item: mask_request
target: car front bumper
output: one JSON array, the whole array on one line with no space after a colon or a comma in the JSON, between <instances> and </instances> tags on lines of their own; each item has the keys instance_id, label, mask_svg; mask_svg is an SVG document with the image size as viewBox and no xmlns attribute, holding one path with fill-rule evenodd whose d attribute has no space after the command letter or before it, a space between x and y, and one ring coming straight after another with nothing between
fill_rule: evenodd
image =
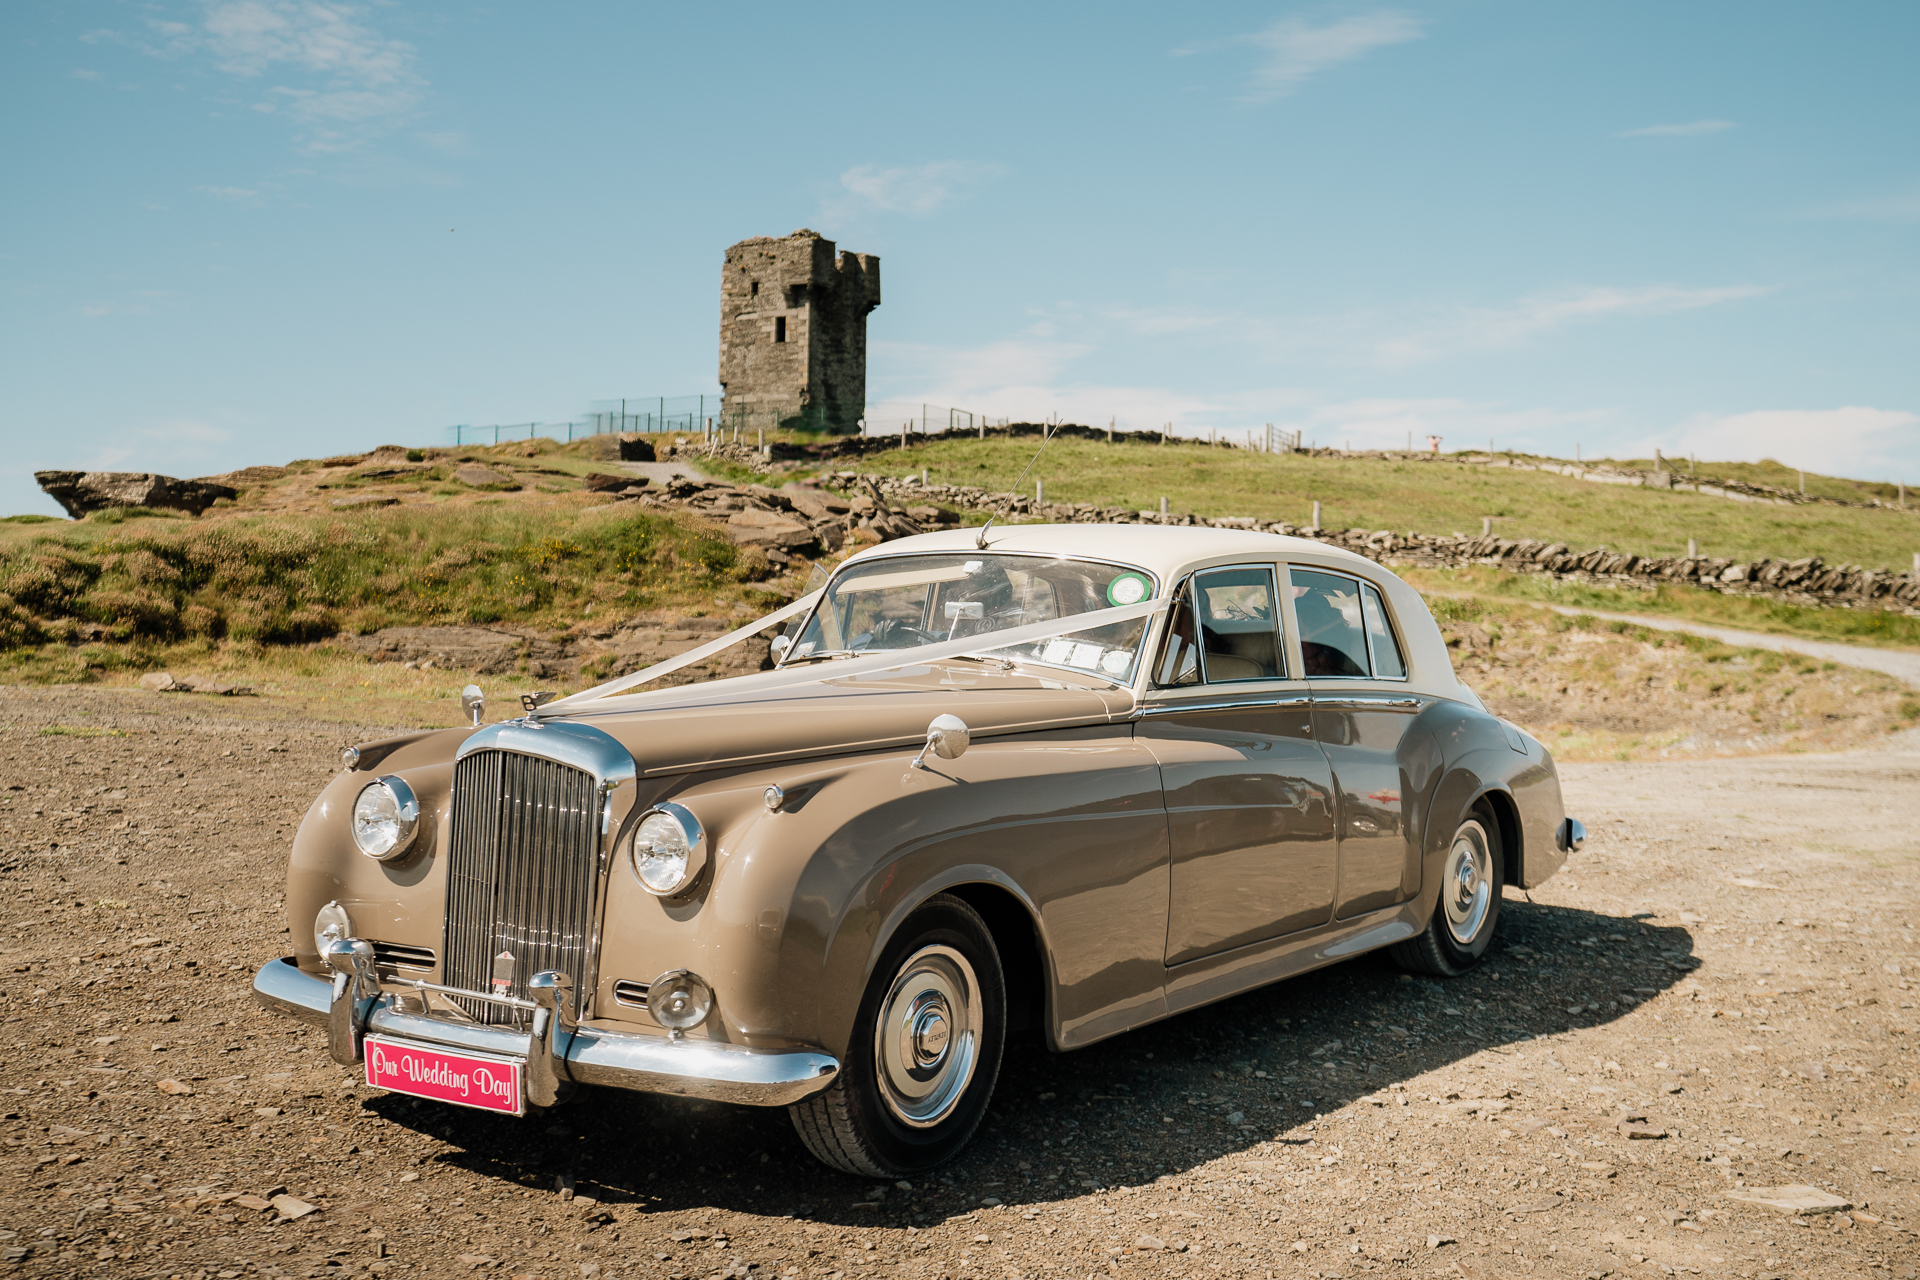
<instances>
[{"instance_id":1,"label":"car front bumper","mask_svg":"<svg viewBox=\"0 0 1920 1280\"><path fill-rule=\"evenodd\" d=\"M361 1039L367 1034L520 1060L527 1065L530 1101L539 1106L556 1102L559 1084L570 1082L749 1105L778 1106L799 1101L832 1085L840 1065L829 1053L804 1050L763 1050L705 1040L613 1032L582 1025L564 1025L547 1000L534 1013L532 1032L405 1012L396 993L380 993L368 970L362 979L343 972L331 980L303 972L288 956L263 965L252 982L256 1000L271 1010L329 1027L331 1055L345 1066L361 1061Z\"/></svg>"}]
</instances>

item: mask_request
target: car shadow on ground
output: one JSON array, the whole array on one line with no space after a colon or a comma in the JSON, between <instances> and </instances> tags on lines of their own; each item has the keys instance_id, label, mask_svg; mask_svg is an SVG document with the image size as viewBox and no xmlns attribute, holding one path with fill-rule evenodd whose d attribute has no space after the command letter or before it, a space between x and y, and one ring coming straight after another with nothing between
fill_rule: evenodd
<instances>
[{"instance_id":1,"label":"car shadow on ground","mask_svg":"<svg viewBox=\"0 0 1920 1280\"><path fill-rule=\"evenodd\" d=\"M1380 952L1274 985L1064 1055L1034 1043L1016 1043L1005 1056L992 1109L962 1157L907 1187L834 1173L816 1163L799 1142L784 1111L593 1091L552 1112L517 1120L386 1094L364 1104L392 1121L439 1136L455 1149L436 1158L515 1186L550 1191L567 1184L609 1206L625 1204L648 1211L708 1209L863 1225L923 1225L988 1203L1043 1205L1103 1187L1147 1183L1265 1143L1305 1143L1304 1122L1486 1050L1499 1052L1542 1035L1604 1024L1677 982L1698 963L1685 928L1508 898L1499 935L1480 967L1457 980L1410 977Z\"/></svg>"}]
</instances>

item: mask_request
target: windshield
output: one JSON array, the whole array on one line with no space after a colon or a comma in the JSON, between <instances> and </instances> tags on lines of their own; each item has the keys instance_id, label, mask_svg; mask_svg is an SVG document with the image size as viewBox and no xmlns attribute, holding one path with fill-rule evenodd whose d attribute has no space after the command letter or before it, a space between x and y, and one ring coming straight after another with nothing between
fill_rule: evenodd
<instances>
[{"instance_id":1,"label":"windshield","mask_svg":"<svg viewBox=\"0 0 1920 1280\"><path fill-rule=\"evenodd\" d=\"M1122 683L1129 679L1145 620L1104 625L1081 634L1065 626L1056 640L996 650L990 638L994 633L1146 601L1157 592L1152 576L1140 569L1097 562L974 552L888 557L849 567L836 576L786 654L787 662L882 650L901 650L975 636L983 637L981 649L1012 660L1034 661L1092 671Z\"/></svg>"}]
</instances>

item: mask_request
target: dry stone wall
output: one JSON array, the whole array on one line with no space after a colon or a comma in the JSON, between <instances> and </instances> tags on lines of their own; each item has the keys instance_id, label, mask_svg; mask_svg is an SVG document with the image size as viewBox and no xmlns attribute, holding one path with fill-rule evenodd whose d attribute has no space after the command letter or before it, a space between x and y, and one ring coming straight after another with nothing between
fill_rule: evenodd
<instances>
[{"instance_id":1,"label":"dry stone wall","mask_svg":"<svg viewBox=\"0 0 1920 1280\"><path fill-rule=\"evenodd\" d=\"M844 486L860 487L902 511L916 507L988 512L1003 507L1013 516L1063 523L1163 524L1245 529L1311 538L1352 551L1382 563L1428 567L1457 567L1480 564L1571 579L1598 579L1642 587L1679 584L1731 594L1763 596L1799 603L1890 609L1920 616L1920 577L1844 564L1828 564L1818 557L1740 561L1709 557L1644 557L1598 548L1576 549L1562 543L1394 532L1390 530L1314 530L1284 522L1267 522L1244 517L1161 516L1159 512L1097 507L1091 504L1039 503L1028 495L996 494L977 487L918 483L917 479L841 474L835 478Z\"/></svg>"}]
</instances>

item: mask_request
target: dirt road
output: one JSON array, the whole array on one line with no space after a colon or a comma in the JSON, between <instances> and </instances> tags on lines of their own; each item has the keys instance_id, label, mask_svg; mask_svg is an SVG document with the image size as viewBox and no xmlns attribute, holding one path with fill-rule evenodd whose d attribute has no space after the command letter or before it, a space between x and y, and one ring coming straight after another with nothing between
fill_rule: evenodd
<instances>
[{"instance_id":1,"label":"dirt road","mask_svg":"<svg viewBox=\"0 0 1920 1280\"><path fill-rule=\"evenodd\" d=\"M1875 754L1568 767L1569 805L1594 832L1586 851L1532 900L1509 893L1502 941L1479 972L1453 983L1411 979L1371 956L1063 1057L1025 1046L1010 1051L989 1122L964 1160L910 1186L848 1179L810 1164L781 1114L599 1093L549 1115L516 1122L370 1092L327 1057L322 1033L259 1012L246 995L254 966L288 946L280 906L285 843L346 735L258 703L98 690L0 689L7 744L0 800L4 1005L0 1271L36 1276L402 1276L669 1277L1358 1276L1913 1276L1920 1257L1913 993L1920 748L1900 739ZM1733 1198L1739 1189L1806 1183L1854 1211L1783 1214Z\"/></svg>"},{"instance_id":2,"label":"dirt road","mask_svg":"<svg viewBox=\"0 0 1920 1280\"><path fill-rule=\"evenodd\" d=\"M1587 616L1630 623L1651 629L1682 632L1718 640L1729 645L1799 655L1846 666L1880 672L1920 689L1920 653L1864 645L1821 641L1710 625L1654 615L1614 613L1564 606L1550 606L1553 612L1571 616Z\"/></svg>"}]
</instances>

